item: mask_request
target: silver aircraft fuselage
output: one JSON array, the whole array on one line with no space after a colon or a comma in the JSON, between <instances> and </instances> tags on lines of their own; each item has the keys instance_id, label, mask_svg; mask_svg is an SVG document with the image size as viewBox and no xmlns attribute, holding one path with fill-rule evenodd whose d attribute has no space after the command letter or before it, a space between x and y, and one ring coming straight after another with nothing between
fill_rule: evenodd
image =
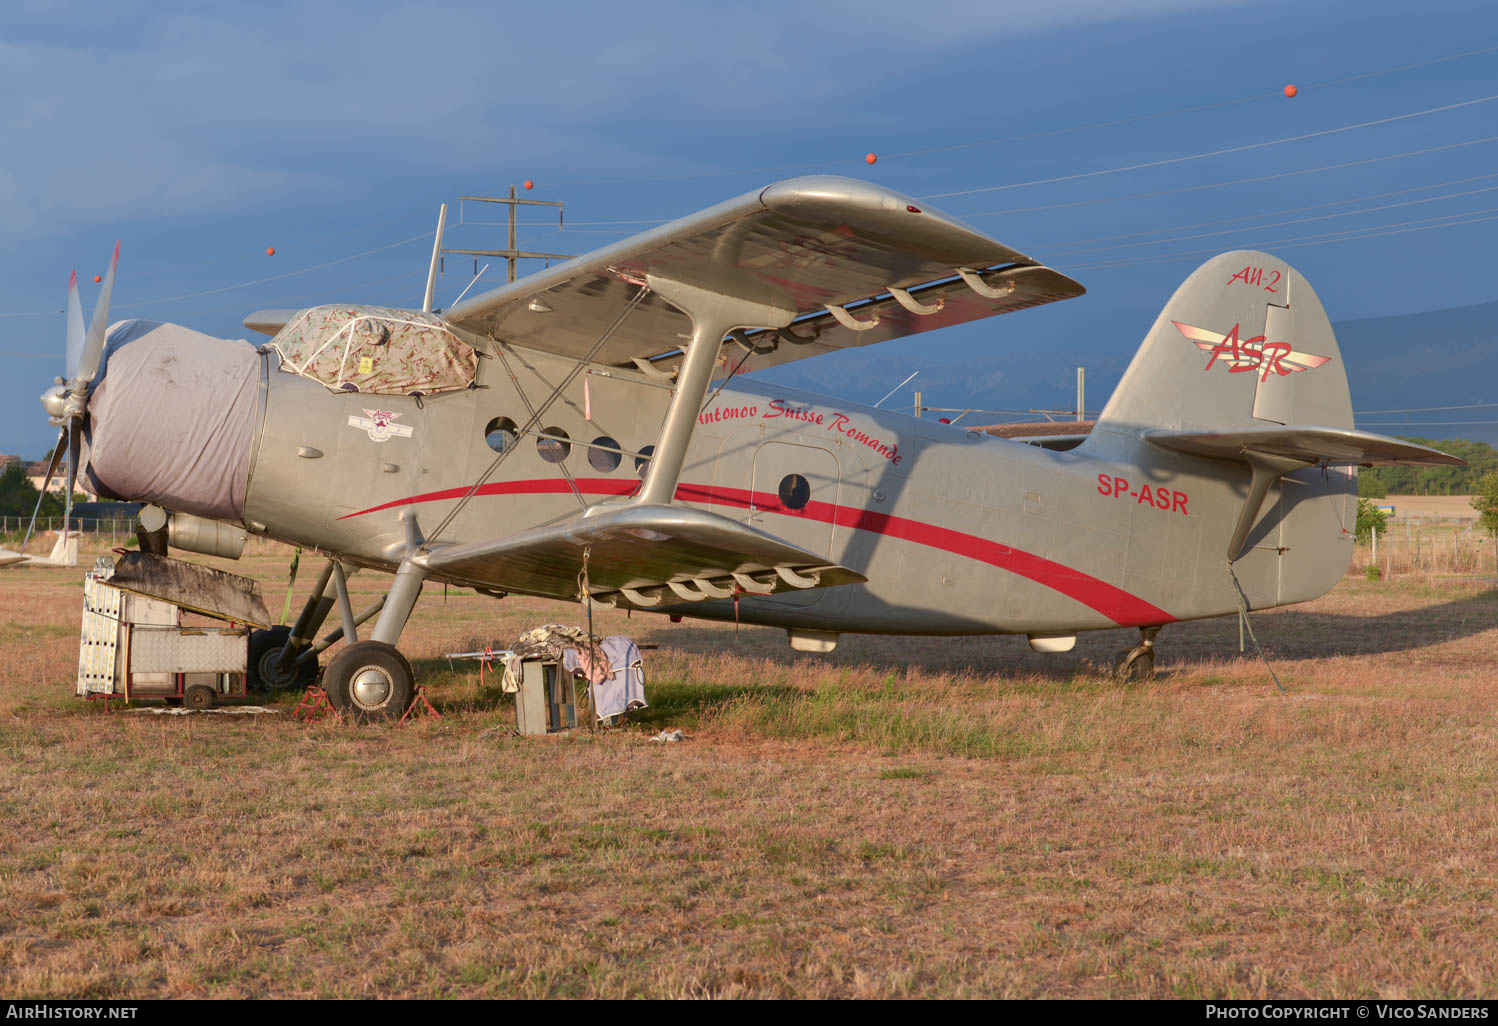
<instances>
[{"instance_id":1,"label":"silver aircraft fuselage","mask_svg":"<svg viewBox=\"0 0 1498 1026\"><path fill-rule=\"evenodd\" d=\"M767 596L664 606L655 611L830 632L955 635L989 633L1058 634L1225 614L1239 607L1223 554L1248 487L1248 469L1184 454L1140 453L1139 439L1101 431L1071 451L1052 451L966 429L755 382L730 381L700 411L676 499L764 530L867 576L867 583ZM424 398L333 393L316 382L279 370L275 353L265 353L245 509L249 530L385 571L396 570L407 541L401 515L413 514L431 532L496 459L485 429L499 417L519 424L573 364L555 356L503 345L481 360L475 389ZM512 534L575 514L585 505L623 501L641 486L641 461L632 455L658 438L671 394L668 387L637 372L599 367L566 391L542 422L565 433L565 446L531 436L512 439L514 448L432 545L458 544ZM1313 468L1283 478L1235 571L1254 608L1304 600L1326 591L1344 571L1351 555L1355 492L1353 473ZM507 592L506 582L451 578L454 583Z\"/></svg>"}]
</instances>

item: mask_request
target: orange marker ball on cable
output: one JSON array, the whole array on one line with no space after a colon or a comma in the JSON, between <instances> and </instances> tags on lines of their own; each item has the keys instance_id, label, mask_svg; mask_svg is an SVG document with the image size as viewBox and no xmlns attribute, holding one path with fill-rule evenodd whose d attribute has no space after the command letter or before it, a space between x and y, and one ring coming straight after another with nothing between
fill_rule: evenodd
<instances>
[{"instance_id":1,"label":"orange marker ball on cable","mask_svg":"<svg viewBox=\"0 0 1498 1026\"><path fill-rule=\"evenodd\" d=\"M1283 90L1285 97L1290 98L1294 98L1298 93L1298 88L1293 84L1287 84Z\"/></svg>"},{"instance_id":2,"label":"orange marker ball on cable","mask_svg":"<svg viewBox=\"0 0 1498 1026\"><path fill-rule=\"evenodd\" d=\"M864 157L866 164L872 165L876 163L878 159L876 153L870 152Z\"/></svg>"},{"instance_id":3,"label":"orange marker ball on cable","mask_svg":"<svg viewBox=\"0 0 1498 1026\"><path fill-rule=\"evenodd\" d=\"M276 251L274 247L268 247L266 251L266 256L274 256Z\"/></svg>"},{"instance_id":4,"label":"orange marker ball on cable","mask_svg":"<svg viewBox=\"0 0 1498 1026\"><path fill-rule=\"evenodd\" d=\"M534 184L532 180L527 180L523 182L523 187L527 190L532 189Z\"/></svg>"},{"instance_id":5,"label":"orange marker ball on cable","mask_svg":"<svg viewBox=\"0 0 1498 1026\"><path fill-rule=\"evenodd\" d=\"M93 278L93 282L97 283L101 282L102 278L101 276L96 274Z\"/></svg>"}]
</instances>

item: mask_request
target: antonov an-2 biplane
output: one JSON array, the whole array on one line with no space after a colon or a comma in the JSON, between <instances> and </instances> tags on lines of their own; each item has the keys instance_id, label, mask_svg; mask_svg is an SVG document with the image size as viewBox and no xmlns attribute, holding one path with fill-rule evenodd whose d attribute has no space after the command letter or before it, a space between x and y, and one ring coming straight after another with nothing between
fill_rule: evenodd
<instances>
[{"instance_id":1,"label":"antonov an-2 biplane","mask_svg":"<svg viewBox=\"0 0 1498 1026\"><path fill-rule=\"evenodd\" d=\"M816 176L777 183L435 312L348 305L254 313L245 325L273 337L258 347L141 319L105 327L114 263L87 333L71 287L66 377L44 395L72 481L80 468L97 494L159 506L141 532L148 548L232 554L243 531L317 550L329 560L295 626L259 632L251 643L251 674L284 687L317 674L317 632L336 603L346 644L324 670L333 704L363 720L399 715L413 698L413 671L395 646L427 581L646 611L785 627L795 649L828 652L843 632L929 635L1024 634L1038 651L1068 651L1080 630L1138 627L1141 641L1117 660L1123 680L1152 673L1155 635L1167 623L1311 600L1338 582L1353 552L1357 466L1462 462L1434 450L1355 429L1342 357L1322 305L1306 279L1274 255L1241 250L1209 260L1176 289L1088 437L1027 444L741 378L768 366L1078 297L1078 282L909 197L857 180ZM343 581L354 567L394 574L384 599L355 614Z\"/></svg>"}]
</instances>

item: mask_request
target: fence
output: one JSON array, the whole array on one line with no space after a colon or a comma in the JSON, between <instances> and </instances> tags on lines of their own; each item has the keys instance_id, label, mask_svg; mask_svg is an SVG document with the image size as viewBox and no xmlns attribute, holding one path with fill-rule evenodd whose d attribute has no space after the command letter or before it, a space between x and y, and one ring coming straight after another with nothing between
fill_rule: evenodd
<instances>
[{"instance_id":1,"label":"fence","mask_svg":"<svg viewBox=\"0 0 1498 1026\"><path fill-rule=\"evenodd\" d=\"M112 541L135 538L135 518L133 514L129 517L109 518L88 518L73 516L70 521L72 531L86 534L109 535ZM31 522L31 516L0 516L0 535L24 534ZM64 516L37 517L34 534L39 535L62 530Z\"/></svg>"},{"instance_id":2,"label":"fence","mask_svg":"<svg viewBox=\"0 0 1498 1026\"><path fill-rule=\"evenodd\" d=\"M1369 566L1376 566L1383 577L1405 576L1492 575L1498 572L1498 547L1493 536L1470 521L1438 520L1424 521L1413 519L1393 523L1377 534L1376 540L1357 545L1351 568L1351 572L1364 573Z\"/></svg>"}]
</instances>

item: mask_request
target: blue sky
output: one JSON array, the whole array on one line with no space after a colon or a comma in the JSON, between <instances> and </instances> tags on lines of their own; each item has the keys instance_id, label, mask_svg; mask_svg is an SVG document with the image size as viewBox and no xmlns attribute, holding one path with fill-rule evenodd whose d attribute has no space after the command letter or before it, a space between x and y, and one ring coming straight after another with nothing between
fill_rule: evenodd
<instances>
[{"instance_id":1,"label":"blue sky","mask_svg":"<svg viewBox=\"0 0 1498 1026\"><path fill-rule=\"evenodd\" d=\"M1498 220L1449 223L1498 215L1498 140L1498 99L1434 111L1498 94L1498 50L1438 61L1498 45L1498 6L1476 2L1277 3L1180 0L1009 2L509 5L490 2L217 5L120 0L106 4L9 1L0 17L0 450L38 457L55 438L35 398L61 369L65 280L78 267L87 311L113 240L124 241L113 315L173 320L216 335L245 337L240 319L255 308L340 301L419 305L437 204L534 179L534 198L566 200L566 232L542 214L525 215L524 246L575 254L787 176L830 171L879 181L926 201L1083 280L1088 297L903 343L797 363L773 372L773 379L860 401L874 401L915 369L929 405L1069 404L1075 364L1091 365L1089 405L1097 405L1175 285L1212 251L1262 244L1308 275L1335 321L1498 300L1491 256ZM449 224L448 246L500 246L497 228ZM1198 159L1193 156L1409 114L1402 120ZM472 265L453 257L437 294L442 306L468 284ZM1039 372L1013 392L1019 365ZM495 215L469 205L467 220Z\"/></svg>"}]
</instances>

